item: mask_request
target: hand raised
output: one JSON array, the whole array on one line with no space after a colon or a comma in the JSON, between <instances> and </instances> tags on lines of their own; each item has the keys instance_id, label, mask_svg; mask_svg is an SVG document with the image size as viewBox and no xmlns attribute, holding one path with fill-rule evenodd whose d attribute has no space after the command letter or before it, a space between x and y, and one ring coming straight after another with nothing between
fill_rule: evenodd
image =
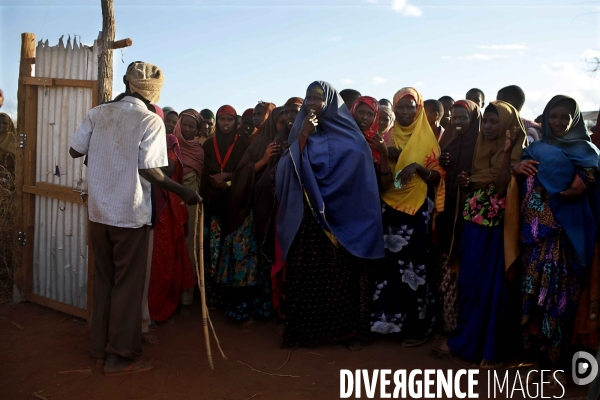
<instances>
[{"instance_id":1,"label":"hand raised","mask_svg":"<svg viewBox=\"0 0 600 400\"><path fill-rule=\"evenodd\" d=\"M265 151L265 153L263 157L263 161L266 163L276 154L280 151L281 146L274 142L270 143Z\"/></svg>"},{"instance_id":2,"label":"hand raised","mask_svg":"<svg viewBox=\"0 0 600 400\"><path fill-rule=\"evenodd\" d=\"M314 112L314 110L310 110L306 118L304 119L301 131L301 133L307 135L311 133L315 130L318 125L318 120Z\"/></svg>"},{"instance_id":3,"label":"hand raised","mask_svg":"<svg viewBox=\"0 0 600 400\"><path fill-rule=\"evenodd\" d=\"M518 135L517 132L518 131L516 126L514 126L511 132L511 130L507 130L506 132L506 136L504 152L507 153L507 152L511 152L514 147L516 144Z\"/></svg>"},{"instance_id":4,"label":"hand raised","mask_svg":"<svg viewBox=\"0 0 600 400\"><path fill-rule=\"evenodd\" d=\"M382 158L387 158L388 156L388 149L386 145L382 136L377 133L375 133L375 134L372 138L367 141L371 148L372 148L382 156Z\"/></svg>"}]
</instances>

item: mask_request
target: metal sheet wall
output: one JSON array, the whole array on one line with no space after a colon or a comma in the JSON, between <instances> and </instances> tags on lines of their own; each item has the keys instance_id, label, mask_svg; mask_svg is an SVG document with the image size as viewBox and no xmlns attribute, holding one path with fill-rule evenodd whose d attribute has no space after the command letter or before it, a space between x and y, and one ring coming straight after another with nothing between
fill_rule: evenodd
<instances>
[{"instance_id":1,"label":"metal sheet wall","mask_svg":"<svg viewBox=\"0 0 600 400\"><path fill-rule=\"evenodd\" d=\"M87 245L87 211L85 206L36 195L36 202L33 268L33 293L84 309L86 309L88 252ZM81 123L92 104L93 90L88 88L62 87L40 87L38 91L37 146L36 151L36 181L70 187L78 191L87 189L86 170L82 158L73 160L68 154L70 137ZM48 40L38 43L36 51L35 77L92 80L97 79L97 43L91 48L68 38L65 46L62 36L57 46L50 46Z\"/></svg>"}]
</instances>

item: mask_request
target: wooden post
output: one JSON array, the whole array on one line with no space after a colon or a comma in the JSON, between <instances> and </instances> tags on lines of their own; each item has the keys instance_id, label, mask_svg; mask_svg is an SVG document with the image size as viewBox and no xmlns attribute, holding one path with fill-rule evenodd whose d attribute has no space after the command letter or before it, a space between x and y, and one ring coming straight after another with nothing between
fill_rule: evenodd
<instances>
[{"instance_id":1,"label":"wooden post","mask_svg":"<svg viewBox=\"0 0 600 400\"><path fill-rule=\"evenodd\" d=\"M130 38L126 38L126 39L119 40L114 42L112 48L115 49L121 49L123 48L132 46L132 41Z\"/></svg>"},{"instance_id":2,"label":"wooden post","mask_svg":"<svg viewBox=\"0 0 600 400\"><path fill-rule=\"evenodd\" d=\"M18 86L17 129L17 146L15 165L15 189L13 201L14 230L13 231L13 269L14 275L13 296L13 300L16 304L22 300L22 296L33 289L26 287L26 281L25 272L23 269L23 251L22 240L31 240L21 234L26 232L23 216L23 198L24 168L26 157L26 150L19 146L21 135L25 135L26 116L26 86L23 82L24 78L32 76L32 68L35 52L35 43L36 35L32 33L22 33L22 38Z\"/></svg>"},{"instance_id":3,"label":"wooden post","mask_svg":"<svg viewBox=\"0 0 600 400\"><path fill-rule=\"evenodd\" d=\"M99 83L98 105L112 100L113 70L113 46L116 28L115 29L114 9L113 0L101 0L103 22L100 42L98 70L98 85Z\"/></svg>"}]
</instances>

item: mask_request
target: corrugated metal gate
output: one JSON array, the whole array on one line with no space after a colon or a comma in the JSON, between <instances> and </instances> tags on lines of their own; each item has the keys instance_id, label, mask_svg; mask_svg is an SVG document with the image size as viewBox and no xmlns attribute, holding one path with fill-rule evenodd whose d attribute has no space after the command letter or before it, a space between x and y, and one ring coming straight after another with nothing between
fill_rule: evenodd
<instances>
[{"instance_id":1,"label":"corrugated metal gate","mask_svg":"<svg viewBox=\"0 0 600 400\"><path fill-rule=\"evenodd\" d=\"M35 76L21 79L26 95L25 112L26 116L24 134L19 137L19 151L24 151L23 165L19 165L17 156L17 169L23 168L23 226L19 228L20 242L23 246L21 270L22 296L26 299L87 319L91 306L91 288L93 284L93 261L87 245L88 221L86 199L87 179L83 159L72 159L69 155L69 138L86 116L87 111L96 105L98 97L97 75L98 49L97 42L93 47L83 46L75 40L68 39L65 45L61 37L57 46L50 46L48 41L38 43L35 52Z\"/></svg>"}]
</instances>

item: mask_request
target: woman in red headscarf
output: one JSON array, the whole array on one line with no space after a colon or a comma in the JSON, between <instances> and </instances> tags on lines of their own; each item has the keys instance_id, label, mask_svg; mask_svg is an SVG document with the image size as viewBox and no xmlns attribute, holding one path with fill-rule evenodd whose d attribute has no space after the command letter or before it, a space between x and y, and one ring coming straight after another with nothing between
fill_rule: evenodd
<instances>
[{"instance_id":1,"label":"woman in red headscarf","mask_svg":"<svg viewBox=\"0 0 600 400\"><path fill-rule=\"evenodd\" d=\"M160 322L166 320L174 313L180 300L185 292L191 290L192 295L196 281L185 238L189 212L179 196L173 193L154 187L154 193L156 213L156 221L154 229L154 241L152 255L152 265L148 296L148 303L151 319ZM187 110L182 112L174 129L174 134L166 135L169 164L167 173L171 179L180 184L184 183L184 174L187 169L189 176L192 171L195 177L197 169L202 170L203 158L202 148L193 144L197 143L193 138L198 126L198 114L193 110Z\"/></svg>"},{"instance_id":2,"label":"woman in red headscarf","mask_svg":"<svg viewBox=\"0 0 600 400\"><path fill-rule=\"evenodd\" d=\"M250 108L245 110L241 116L241 121L239 125L237 133L240 137L245 138L249 138L252 134L256 132L256 128L254 127L253 118L254 108Z\"/></svg>"},{"instance_id":3,"label":"woman in red headscarf","mask_svg":"<svg viewBox=\"0 0 600 400\"><path fill-rule=\"evenodd\" d=\"M230 212L228 205L232 176L235 169L248 147L248 141L237 133L238 129L237 114L235 109L228 105L224 105L217 112L217 121L215 135L204 143L205 165L202 176L201 193L205 208L205 224L209 231L209 243L206 247L209 253L209 262L205 263L207 271L207 291L210 303L216 305L222 304L221 294L229 282L228 278L218 274L218 268L222 265L228 265L233 261L229 258L224 256L224 244L227 233L227 219ZM246 254L250 245L247 241L237 243L242 254ZM248 262L254 260L240 255L241 262Z\"/></svg>"},{"instance_id":4,"label":"woman in red headscarf","mask_svg":"<svg viewBox=\"0 0 600 400\"><path fill-rule=\"evenodd\" d=\"M374 98L367 96L360 96L354 103L350 111L360 129L371 148L377 174L378 174L378 184L381 191L386 191L392 183L391 174L387 161L388 157L388 150L384 138L380 135L379 130L380 125L379 122L381 108L379 102Z\"/></svg>"}]
</instances>

